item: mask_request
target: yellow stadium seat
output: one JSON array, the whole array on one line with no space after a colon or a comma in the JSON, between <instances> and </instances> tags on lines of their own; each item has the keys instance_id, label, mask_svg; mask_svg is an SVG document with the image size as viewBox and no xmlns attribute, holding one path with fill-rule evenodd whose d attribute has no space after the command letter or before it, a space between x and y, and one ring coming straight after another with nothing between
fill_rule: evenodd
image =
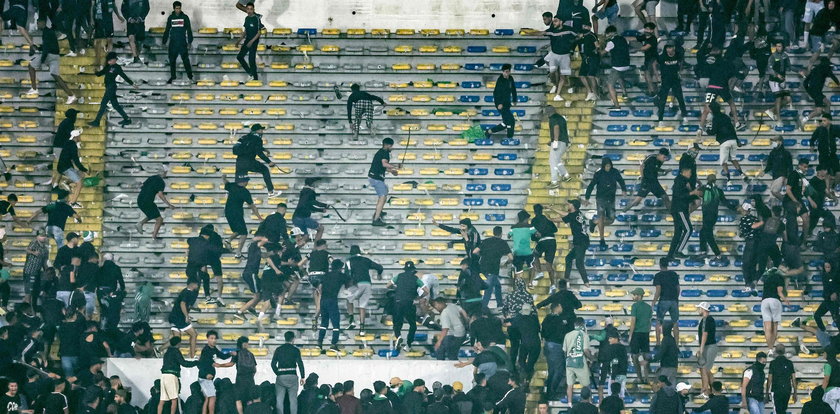
<instances>
[{"instance_id":1,"label":"yellow stadium seat","mask_svg":"<svg viewBox=\"0 0 840 414\"><path fill-rule=\"evenodd\" d=\"M471 29L469 32L470 35L475 36L485 36L489 35L489 30L487 29Z\"/></svg>"},{"instance_id":2,"label":"yellow stadium seat","mask_svg":"<svg viewBox=\"0 0 840 414\"><path fill-rule=\"evenodd\" d=\"M340 29L334 28L328 28L322 30L321 34L327 36L336 36L340 35Z\"/></svg>"},{"instance_id":3,"label":"yellow stadium seat","mask_svg":"<svg viewBox=\"0 0 840 414\"><path fill-rule=\"evenodd\" d=\"M413 47L410 45L399 45L394 48L395 53L409 53L413 52Z\"/></svg>"},{"instance_id":4,"label":"yellow stadium seat","mask_svg":"<svg viewBox=\"0 0 840 414\"><path fill-rule=\"evenodd\" d=\"M363 36L366 34L366 30L357 28L355 29L348 29L347 31L347 35L350 36Z\"/></svg>"},{"instance_id":5,"label":"yellow stadium seat","mask_svg":"<svg viewBox=\"0 0 840 414\"><path fill-rule=\"evenodd\" d=\"M406 63L399 63L401 64L396 64L392 65L392 70L399 71L405 70L409 70L412 68L410 64Z\"/></svg>"},{"instance_id":6,"label":"yellow stadium seat","mask_svg":"<svg viewBox=\"0 0 840 414\"><path fill-rule=\"evenodd\" d=\"M340 47L336 45L326 45L321 47L321 52L326 53L335 53L340 51Z\"/></svg>"},{"instance_id":7,"label":"yellow stadium seat","mask_svg":"<svg viewBox=\"0 0 840 414\"><path fill-rule=\"evenodd\" d=\"M461 66L460 64L441 64L440 67L441 70L448 70L453 71L460 70Z\"/></svg>"},{"instance_id":8,"label":"yellow stadium seat","mask_svg":"<svg viewBox=\"0 0 840 414\"><path fill-rule=\"evenodd\" d=\"M275 28L271 31L273 35L283 36L292 34L292 29L290 28Z\"/></svg>"},{"instance_id":9,"label":"yellow stadium seat","mask_svg":"<svg viewBox=\"0 0 840 414\"><path fill-rule=\"evenodd\" d=\"M405 36L417 34L416 33L414 29L397 29L396 31L396 35Z\"/></svg>"},{"instance_id":10,"label":"yellow stadium seat","mask_svg":"<svg viewBox=\"0 0 840 414\"><path fill-rule=\"evenodd\" d=\"M428 64L418 64L416 68L419 70L432 71L436 69L436 65L434 64L430 64L426 63Z\"/></svg>"},{"instance_id":11,"label":"yellow stadium seat","mask_svg":"<svg viewBox=\"0 0 840 414\"><path fill-rule=\"evenodd\" d=\"M371 35L376 36L386 36L390 34L390 30L388 29L384 29L378 28L380 29L372 29L371 31Z\"/></svg>"},{"instance_id":12,"label":"yellow stadium seat","mask_svg":"<svg viewBox=\"0 0 840 414\"><path fill-rule=\"evenodd\" d=\"M388 101L391 102L405 102L406 100L406 96L404 95L391 95L388 97Z\"/></svg>"},{"instance_id":13,"label":"yellow stadium seat","mask_svg":"<svg viewBox=\"0 0 840 414\"><path fill-rule=\"evenodd\" d=\"M443 50L446 53L460 53L462 52L462 48L460 46L456 46L452 45L450 46L445 46Z\"/></svg>"},{"instance_id":14,"label":"yellow stadium seat","mask_svg":"<svg viewBox=\"0 0 840 414\"><path fill-rule=\"evenodd\" d=\"M421 46L418 50L422 53L435 53L438 51L438 47L433 45L427 45L425 46Z\"/></svg>"},{"instance_id":15,"label":"yellow stadium seat","mask_svg":"<svg viewBox=\"0 0 840 414\"><path fill-rule=\"evenodd\" d=\"M510 53L510 48L506 46L495 46L497 47L494 47L490 50L494 53Z\"/></svg>"}]
</instances>

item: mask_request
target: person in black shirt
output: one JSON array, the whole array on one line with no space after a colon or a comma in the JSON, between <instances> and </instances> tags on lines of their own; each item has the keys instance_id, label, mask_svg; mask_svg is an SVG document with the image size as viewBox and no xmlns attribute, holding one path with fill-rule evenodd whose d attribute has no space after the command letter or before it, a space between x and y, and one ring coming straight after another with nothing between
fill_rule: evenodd
<instances>
[{"instance_id":1,"label":"person in black shirt","mask_svg":"<svg viewBox=\"0 0 840 414\"><path fill-rule=\"evenodd\" d=\"M233 153L237 156L236 163L235 174L237 178L247 176L249 172L256 172L261 174L267 189L268 197L276 197L280 195L281 191L275 191L272 181L270 168L276 167L268 156L268 152L263 145L263 132L265 129L262 125L257 123L251 126L251 132L240 138L233 148ZM263 163L256 160L258 156Z\"/></svg>"},{"instance_id":2,"label":"person in black shirt","mask_svg":"<svg viewBox=\"0 0 840 414\"><path fill-rule=\"evenodd\" d=\"M813 316L817 326L820 331L825 331L826 329L822 318L826 313L830 313L835 323L840 325L840 280L834 262L827 260L822 263L820 276L822 285L822 293L823 299Z\"/></svg>"},{"instance_id":3,"label":"person in black shirt","mask_svg":"<svg viewBox=\"0 0 840 414\"><path fill-rule=\"evenodd\" d=\"M168 320L171 325L170 332L171 337L180 339L181 333L188 333L190 341L190 348L189 355L192 359L195 355L197 334L191 323L191 319L189 313L189 309L194 305L198 295L198 288L199 280L190 277L187 282L187 286L180 293L174 302Z\"/></svg>"},{"instance_id":4,"label":"person in black shirt","mask_svg":"<svg viewBox=\"0 0 840 414\"><path fill-rule=\"evenodd\" d=\"M269 242L274 243L286 242L289 241L289 235L287 223L285 216L287 209L287 205L284 203L278 203L275 212L265 217L254 234L260 234L266 238Z\"/></svg>"},{"instance_id":5,"label":"person in black shirt","mask_svg":"<svg viewBox=\"0 0 840 414\"><path fill-rule=\"evenodd\" d=\"M47 213L47 222L45 228L46 235L54 238L56 244L59 248L64 245L65 237L64 231L67 219L72 217L77 223L81 223L82 219L68 203L66 199L69 193L62 189L56 190L57 196L57 200L43 207L30 217L26 222L29 223L36 219L43 213Z\"/></svg>"},{"instance_id":6,"label":"person in black shirt","mask_svg":"<svg viewBox=\"0 0 840 414\"><path fill-rule=\"evenodd\" d=\"M254 202L250 192L247 188L248 181L248 177L237 177L234 183L229 182L223 174L224 189L228 192L225 205L225 216L232 233L226 243L230 244L238 237L239 241L235 256L237 258L241 258L241 253L248 235L248 230L245 221L243 207L243 203L247 204L257 219L261 221L262 217Z\"/></svg>"},{"instance_id":7,"label":"person in black shirt","mask_svg":"<svg viewBox=\"0 0 840 414\"><path fill-rule=\"evenodd\" d=\"M599 408L592 404L591 400L592 394L591 388L586 387L582 389L581 388L580 399L578 402L573 404L571 409L568 412L568 414L599 414Z\"/></svg>"},{"instance_id":8,"label":"person in black shirt","mask_svg":"<svg viewBox=\"0 0 840 414\"><path fill-rule=\"evenodd\" d=\"M828 175L828 171L825 165L820 164L817 167L815 176L810 179L806 196L804 201L808 203L809 217L809 224L807 228L807 232L803 232L802 238L810 238L820 219L826 220L830 220L834 219L833 213L825 209L825 205L826 197L837 202L837 198L831 190L831 179Z\"/></svg>"},{"instance_id":9,"label":"person in black shirt","mask_svg":"<svg viewBox=\"0 0 840 414\"><path fill-rule=\"evenodd\" d=\"M292 217L292 223L304 233L304 238L308 243L310 230L316 230L314 241L320 241L324 231L324 227L318 221L311 217L313 212L324 213L329 205L317 200L318 195L313 186L320 179L316 177L309 177L304 180L304 185L299 192L298 202Z\"/></svg>"},{"instance_id":10,"label":"person in black shirt","mask_svg":"<svg viewBox=\"0 0 840 414\"><path fill-rule=\"evenodd\" d=\"M792 395L794 401L798 401L797 394L797 385L796 372L793 364L785 355L785 346L782 344L776 344L773 354L775 355L774 359L770 362L769 367L767 381L770 385L770 390L776 413L786 413L789 401Z\"/></svg>"},{"instance_id":11,"label":"person in black shirt","mask_svg":"<svg viewBox=\"0 0 840 414\"><path fill-rule=\"evenodd\" d=\"M674 336L679 338L679 300L680 290L679 277L677 273L668 269L669 261L667 258L660 258L659 263L660 271L654 275L653 284L655 291L651 305L656 312L657 321L659 322L656 327L656 343L659 344L662 331L662 325L667 312L674 327Z\"/></svg>"},{"instance_id":12,"label":"person in black shirt","mask_svg":"<svg viewBox=\"0 0 840 414\"><path fill-rule=\"evenodd\" d=\"M318 326L318 317L321 313L320 305L322 292L321 285L322 278L329 270L330 255L327 249L327 240L316 240L313 250L296 265L301 269L306 269L309 282L313 290L313 297L315 304L315 309L313 321L313 329Z\"/></svg>"},{"instance_id":13,"label":"person in black shirt","mask_svg":"<svg viewBox=\"0 0 840 414\"><path fill-rule=\"evenodd\" d=\"M716 334L716 323L714 318L710 314L710 306L708 302L702 302L695 306L701 318L698 324L698 334L699 348L696 354L701 376L702 387L701 391L706 395L710 395L711 383L715 380L711 369L714 365L718 350Z\"/></svg>"},{"instance_id":14,"label":"person in black shirt","mask_svg":"<svg viewBox=\"0 0 840 414\"><path fill-rule=\"evenodd\" d=\"M382 141L382 147L375 154L368 173L368 180L371 187L375 190L377 197L377 202L372 223L373 226L385 226L386 224L381 218L383 209L388 195L388 188L384 181L386 173L390 173L396 176L398 173L398 167L390 163L391 156L390 153L394 143L393 139L385 137Z\"/></svg>"},{"instance_id":15,"label":"person in black shirt","mask_svg":"<svg viewBox=\"0 0 840 414\"><path fill-rule=\"evenodd\" d=\"M619 83L624 94L627 95L628 85L627 75L631 73L629 44L623 36L619 35L616 27L611 25L605 29L605 35L607 39L605 46L599 53L602 55L610 54L611 69L608 73L608 89L610 98L613 104L610 110L619 110L621 109L617 93L614 84Z\"/></svg>"},{"instance_id":16,"label":"person in black shirt","mask_svg":"<svg viewBox=\"0 0 840 414\"><path fill-rule=\"evenodd\" d=\"M816 150L818 154L819 165L824 166L831 177L833 183L840 175L840 163L837 157L837 138L840 137L840 126L832 124L832 115L826 112L822 114L819 127L813 131L809 145L812 152Z\"/></svg>"},{"instance_id":17,"label":"person in black shirt","mask_svg":"<svg viewBox=\"0 0 840 414\"><path fill-rule=\"evenodd\" d=\"M543 319L540 332L544 342L544 353L548 369L548 375L545 382L546 388L546 393L549 398L554 398L560 394L562 386L566 383L565 374L565 353L563 350L564 335L572 330L566 320L561 314L563 308L559 302L553 302L550 308L551 312Z\"/></svg>"},{"instance_id":18,"label":"person in black shirt","mask_svg":"<svg viewBox=\"0 0 840 414\"><path fill-rule=\"evenodd\" d=\"M741 175L748 184L750 179L743 171L738 160L738 156L737 151L741 144L737 136L736 128L733 124L732 119L721 111L720 104L716 101L709 103L710 112L713 116L711 126L706 131L707 134L714 135L719 145L721 172L726 178L728 182L731 178L729 167L730 162Z\"/></svg>"},{"instance_id":19,"label":"person in black shirt","mask_svg":"<svg viewBox=\"0 0 840 414\"><path fill-rule=\"evenodd\" d=\"M673 186L673 200L671 208L671 213L674 224L674 232L667 257L672 258L685 258L683 251L687 245L693 229L690 219L689 208L694 201L703 195L702 191L696 188L691 182L691 168L687 167L681 167L679 175L675 178Z\"/></svg>"},{"instance_id":20,"label":"person in black shirt","mask_svg":"<svg viewBox=\"0 0 840 414\"><path fill-rule=\"evenodd\" d=\"M170 83L176 79L176 73L175 68L178 56L180 56L188 77L192 82L193 76L189 54L193 38L190 19L186 14L182 12L182 3L179 1L173 1L173 12L168 16L166 25L162 40L162 44L166 45L168 42L168 58L170 69L170 77L167 83Z\"/></svg>"},{"instance_id":21,"label":"person in black shirt","mask_svg":"<svg viewBox=\"0 0 840 414\"><path fill-rule=\"evenodd\" d=\"M552 20L552 25L544 31L529 32L528 35L535 35L548 36L550 39L550 50L545 59L549 66L549 77L554 85L550 91L555 93L554 101L564 101L561 94L566 82L567 77L571 75L571 54L574 44L576 33L572 27L565 25L560 16L555 15Z\"/></svg>"},{"instance_id":22,"label":"person in black shirt","mask_svg":"<svg viewBox=\"0 0 840 414\"><path fill-rule=\"evenodd\" d=\"M503 307L500 279L500 261L503 256L507 256L509 261L513 261L513 255L507 242L501 238L502 234L502 226L494 226L492 231L493 236L486 239L475 249L473 250L473 254L479 256L480 273L484 275L487 285L485 289L482 302L484 307L487 307L494 292L496 297L497 308Z\"/></svg>"},{"instance_id":23,"label":"person in black shirt","mask_svg":"<svg viewBox=\"0 0 840 414\"><path fill-rule=\"evenodd\" d=\"M731 94L729 87L729 81L732 76L732 67L731 62L723 57L721 49L717 48L712 48L702 64L708 75L709 81L705 91L705 105L701 115L699 124L702 130L697 132L699 133L706 128L706 122L710 109L710 104L720 98L725 102L729 104L731 118L736 121L736 129L740 130L745 127L740 121L736 106Z\"/></svg>"},{"instance_id":24,"label":"person in black shirt","mask_svg":"<svg viewBox=\"0 0 840 414\"><path fill-rule=\"evenodd\" d=\"M249 74L249 80L258 80L257 72L256 55L261 35L261 31L264 27L261 21L261 15L254 13L254 3L248 3L245 8L246 16L244 24L244 30L241 37L236 43L236 47L241 47L237 59L244 71ZM248 62L245 61L244 56L248 54Z\"/></svg>"},{"instance_id":25,"label":"person in black shirt","mask_svg":"<svg viewBox=\"0 0 840 414\"><path fill-rule=\"evenodd\" d=\"M417 270L413 261L407 261L404 266L403 272L397 275L388 283L388 287L394 287L393 320L393 331L396 338L394 349L399 349L401 345L406 344L403 348L408 353L415 336L417 322L416 321L416 308L414 302L418 295L418 288L423 288L424 294L428 295L428 287L424 286L422 281L416 275ZM409 326L407 340L404 340L401 333L403 322L407 322Z\"/></svg>"},{"instance_id":26,"label":"person in black shirt","mask_svg":"<svg viewBox=\"0 0 840 414\"><path fill-rule=\"evenodd\" d=\"M361 90L361 86L354 82L351 86L351 93L346 103L347 117L353 132L353 141L357 141L362 120L364 119L366 126L371 137L375 136L372 123L374 114L373 109L373 102L377 101L380 105L385 106L385 102L381 97L370 94Z\"/></svg>"},{"instance_id":27,"label":"person in black shirt","mask_svg":"<svg viewBox=\"0 0 840 414\"><path fill-rule=\"evenodd\" d=\"M681 84L680 72L683 62L683 56L677 52L676 44L672 42L668 42L665 46L664 50L658 58L658 67L661 74L661 82L659 91L657 95L657 104L658 108L657 117L661 127L663 121L664 109L668 96L672 96L677 100L682 118L686 118L687 114Z\"/></svg>"},{"instance_id":28,"label":"person in black shirt","mask_svg":"<svg viewBox=\"0 0 840 414\"><path fill-rule=\"evenodd\" d=\"M511 72L512 66L506 62L501 68L501 74L496 81L493 93L493 99L496 109L500 112L502 119L501 123L485 131L485 138L490 139L492 134L506 130L508 139L513 138L515 129L516 121L510 108L515 105L517 101L517 95L515 82Z\"/></svg>"},{"instance_id":29,"label":"person in black shirt","mask_svg":"<svg viewBox=\"0 0 840 414\"><path fill-rule=\"evenodd\" d=\"M697 413L709 411L713 414L728 414L730 411L728 398L723 393L723 384L719 381L714 381L712 384L712 395L710 395L708 401L701 406L693 408L691 412Z\"/></svg>"},{"instance_id":30,"label":"person in black shirt","mask_svg":"<svg viewBox=\"0 0 840 414\"><path fill-rule=\"evenodd\" d=\"M707 178L707 183L699 189L702 191L701 201L702 215L702 227L700 233L700 250L702 255L706 255L709 247L717 260L720 260L721 255L721 251L717 244L714 232L714 228L717 222L721 204L733 212L737 212L737 210L725 196L723 190L716 186L716 175L710 174Z\"/></svg>"},{"instance_id":31,"label":"person in black shirt","mask_svg":"<svg viewBox=\"0 0 840 414\"><path fill-rule=\"evenodd\" d=\"M615 202L616 192L620 189L623 196L627 191L626 184L620 172L613 167L612 159L604 156L601 163L601 168L596 171L586 189L585 194L584 206L588 205L593 189L597 189L596 194L596 200L597 220L590 221L590 233L594 231L594 226L597 225L600 237L600 249L605 250L608 248L604 238L604 227L613 223L615 219Z\"/></svg>"},{"instance_id":32,"label":"person in black shirt","mask_svg":"<svg viewBox=\"0 0 840 414\"><path fill-rule=\"evenodd\" d=\"M555 274L554 259L557 252L557 247L555 238L555 234L558 230L555 224L543 214L543 207L540 203L533 206L534 212L534 217L531 221L531 226L537 230L537 235L534 235L539 238L535 247L534 252L535 265L538 275L546 270L541 265L540 258L544 257L552 287L555 285Z\"/></svg>"},{"instance_id":33,"label":"person in black shirt","mask_svg":"<svg viewBox=\"0 0 840 414\"><path fill-rule=\"evenodd\" d=\"M159 198L170 208L176 208L168 200L165 195L164 191L166 184L164 180L167 174L167 168L163 168L160 172L147 178L143 183L137 198L137 206L146 217L136 224L137 232L143 234L143 225L152 220L156 220L152 235L153 240L157 240L160 229L163 223L163 218L158 207L155 203L155 198Z\"/></svg>"},{"instance_id":34,"label":"person in black shirt","mask_svg":"<svg viewBox=\"0 0 840 414\"><path fill-rule=\"evenodd\" d=\"M563 158L569 146L569 138L566 118L561 115L551 106L545 106L545 113L548 117L550 138L549 145L549 165L551 177L551 181L546 188L551 189L555 189L560 187L559 180L561 176L564 181L572 180L564 164Z\"/></svg>"},{"instance_id":35,"label":"person in black shirt","mask_svg":"<svg viewBox=\"0 0 840 414\"><path fill-rule=\"evenodd\" d=\"M520 386L517 382L516 377L510 374L508 381L508 385L510 388L496 404L496 408L500 413L505 412L509 414L524 414L526 406L526 392L523 386Z\"/></svg>"},{"instance_id":36,"label":"person in black shirt","mask_svg":"<svg viewBox=\"0 0 840 414\"><path fill-rule=\"evenodd\" d=\"M582 27L583 31L579 34L575 44L579 47L582 60L578 76L587 90L586 101L597 101L598 97L599 87L598 77L600 70L600 55L598 51L598 37L592 30L591 23L583 23Z\"/></svg>"},{"instance_id":37,"label":"person in black shirt","mask_svg":"<svg viewBox=\"0 0 840 414\"><path fill-rule=\"evenodd\" d=\"M589 281L585 265L585 255L590 243L589 236L584 229L588 227L585 216L580 211L581 202L577 199L568 200L567 206L567 210L564 212L553 210L563 222L569 225L572 235L572 247L567 254L565 258L565 272L564 279L569 280L573 263L576 267L586 288L589 289ZM549 292L551 294L555 292L554 283Z\"/></svg>"},{"instance_id":38,"label":"person in black shirt","mask_svg":"<svg viewBox=\"0 0 840 414\"><path fill-rule=\"evenodd\" d=\"M83 186L82 181L85 177L88 170L81 162L79 155L79 150L78 143L80 142L82 129L72 130L70 136L70 140L65 143L57 162L56 169L59 175L64 177L72 183L75 183L70 200L71 205L75 207L82 207L77 201Z\"/></svg>"},{"instance_id":39,"label":"person in black shirt","mask_svg":"<svg viewBox=\"0 0 840 414\"><path fill-rule=\"evenodd\" d=\"M458 228L438 223L433 217L432 221L437 227L450 233L459 235L460 239L454 240L449 243L454 244L464 244L464 248L470 267L473 271L478 272L480 268L480 257L474 253L474 249L478 247L481 242L481 238L480 234L473 224L471 218L466 218L459 220Z\"/></svg>"},{"instance_id":40,"label":"person in black shirt","mask_svg":"<svg viewBox=\"0 0 840 414\"><path fill-rule=\"evenodd\" d=\"M100 127L100 121L107 111L109 103L123 118L119 125L124 126L128 125L132 122L117 99L117 84L116 79L118 76L138 90L138 87L125 73L117 63L117 54L114 52L109 52L106 57L106 65L100 70L94 73L97 76L104 76L105 89L99 110L94 120L88 123L89 126L96 127Z\"/></svg>"},{"instance_id":41,"label":"person in black shirt","mask_svg":"<svg viewBox=\"0 0 840 414\"><path fill-rule=\"evenodd\" d=\"M347 281L347 276L344 266L344 262L340 260L334 260L330 265L330 271L325 274L321 282L321 297L320 299L321 321L318 334L318 347L322 348L324 339L329 325L332 324L332 330L331 349L337 352L339 347L337 345L340 332L340 314L338 306L338 294L342 287Z\"/></svg>"},{"instance_id":42,"label":"person in black shirt","mask_svg":"<svg viewBox=\"0 0 840 414\"><path fill-rule=\"evenodd\" d=\"M305 371L299 348L293 344L296 335L291 331L287 331L284 335L285 343L276 348L271 361L271 368L276 376L275 386L276 388L276 406L281 408L278 408L278 412L283 412L282 407L283 407L288 393L290 412L296 412L298 407L298 386L304 385ZM315 376L317 382L317 374L310 374Z\"/></svg>"},{"instance_id":43,"label":"person in black shirt","mask_svg":"<svg viewBox=\"0 0 840 414\"><path fill-rule=\"evenodd\" d=\"M268 242L267 238L258 231L253 237L246 254L246 261L241 276L246 285L253 295L252 299L245 303L236 313L233 317L245 321L244 313L247 311L253 312L252 308L261 301L259 272L262 259L262 247Z\"/></svg>"},{"instance_id":44,"label":"person in black shirt","mask_svg":"<svg viewBox=\"0 0 840 414\"><path fill-rule=\"evenodd\" d=\"M372 289L370 273L371 269L375 271L380 279L384 269L381 265L362 255L360 247L356 245L351 245L349 253L350 255L346 262L349 270L349 282L348 282L350 294L347 299L347 308L349 323L348 330L355 329L356 325L354 315L354 308L358 310L359 314L360 335L364 335L367 309L372 293Z\"/></svg>"},{"instance_id":45,"label":"person in black shirt","mask_svg":"<svg viewBox=\"0 0 840 414\"><path fill-rule=\"evenodd\" d=\"M840 84L840 80L835 76L832 70L832 65L827 57L821 57L814 66L811 67L803 81L803 85L808 94L814 102L814 107L808 115L803 116L801 123L801 127L803 131L808 121L817 117L825 112L830 113L830 100L824 95L823 91L825 80L829 78L833 80L835 84Z\"/></svg>"},{"instance_id":46,"label":"person in black shirt","mask_svg":"<svg viewBox=\"0 0 840 414\"><path fill-rule=\"evenodd\" d=\"M643 75L648 88L648 95L653 96L656 94L655 83L658 71L658 44L656 30L656 24L653 22L646 22L643 27L643 32L635 39L642 44L640 50L644 55L644 63L642 69ZM660 101L663 95L659 95Z\"/></svg>"},{"instance_id":47,"label":"person in black shirt","mask_svg":"<svg viewBox=\"0 0 840 414\"><path fill-rule=\"evenodd\" d=\"M234 352L230 354L223 352L216 347L216 343L218 339L218 332L211 330L206 333L207 343L201 352L198 361L198 380L205 398L202 411L204 413L214 413L216 402L216 388L213 381L216 375L216 367L232 367L234 362L220 363L215 361L220 360L227 360L232 358L236 353Z\"/></svg>"},{"instance_id":48,"label":"person in black shirt","mask_svg":"<svg viewBox=\"0 0 840 414\"><path fill-rule=\"evenodd\" d=\"M654 196L662 199L664 204L667 209L671 209L671 202L662 186L659 182L659 174L662 164L670 157L670 152L668 148L660 148L657 153L648 155L640 167L640 182L638 193L634 200L625 207L623 211L628 211L640 203L651 192Z\"/></svg>"},{"instance_id":49,"label":"person in black shirt","mask_svg":"<svg viewBox=\"0 0 840 414\"><path fill-rule=\"evenodd\" d=\"M29 61L28 70L31 83L31 89L26 93L37 95L38 91L37 70L39 70L46 65L57 86L63 90L67 95L66 105L71 105L77 100L76 96L59 74L59 47L56 32L54 27L47 27L45 18L39 17L37 22L38 28L41 32L42 42L40 49L31 56Z\"/></svg>"}]
</instances>

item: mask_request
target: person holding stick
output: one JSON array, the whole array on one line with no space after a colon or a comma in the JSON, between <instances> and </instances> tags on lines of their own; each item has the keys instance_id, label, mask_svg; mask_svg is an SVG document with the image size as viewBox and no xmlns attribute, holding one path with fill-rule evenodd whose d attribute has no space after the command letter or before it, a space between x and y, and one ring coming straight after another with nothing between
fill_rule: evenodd
<instances>
[{"instance_id":1,"label":"person holding stick","mask_svg":"<svg viewBox=\"0 0 840 414\"><path fill-rule=\"evenodd\" d=\"M382 141L382 147L375 154L370 167L368 175L369 184L376 192L378 198L375 211L372 222L372 225L377 227L386 226L386 223L381 218L388 193L388 188L384 181L386 172L389 172L396 176L398 173L398 169L395 165L390 163L391 156L390 153L394 143L393 138L384 138ZM406 148L409 146L407 142Z\"/></svg>"}]
</instances>

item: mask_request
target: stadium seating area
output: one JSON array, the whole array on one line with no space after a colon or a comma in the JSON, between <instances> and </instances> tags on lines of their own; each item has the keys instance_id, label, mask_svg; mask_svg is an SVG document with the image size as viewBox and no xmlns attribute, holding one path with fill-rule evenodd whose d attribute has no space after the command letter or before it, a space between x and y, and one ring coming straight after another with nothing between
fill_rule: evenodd
<instances>
[{"instance_id":1,"label":"stadium seating area","mask_svg":"<svg viewBox=\"0 0 840 414\"><path fill-rule=\"evenodd\" d=\"M677 122L674 109L666 112L666 127L657 127L653 102L636 87L627 93L623 111L610 111L607 99L592 106L579 93L571 96L569 107L551 102L568 120L572 145L566 162L571 174L581 176L554 190L548 190L547 130L538 110L545 99L545 71L532 65L544 40L519 36L510 31L330 31L274 29L263 38L259 81L246 82L247 76L237 65L230 35L239 29L202 29L195 38L196 85L166 84L168 69L157 28L148 65L126 65L127 75L143 82L138 92L121 89L121 100L135 123L123 129L110 122L98 132L86 127L82 143L83 163L105 173L105 185L83 191L83 224L68 224L68 230L100 230L103 249L116 255L131 287L150 279L155 285L156 311L152 325L161 336L167 334L166 315L185 278L186 240L207 222L228 233L222 210L225 196L220 176L233 174L232 144L253 123L267 124L266 145L279 168L272 172L282 197L267 199L262 181L254 175L249 186L264 215L282 200L292 209L304 178L314 176L328 178L317 185L322 200L337 207L346 221L329 212L322 217L330 250L336 258L345 256L351 244L358 244L393 275L405 260L421 260L420 272L438 275L445 295L452 298L462 246L447 244L455 238L431 225L431 218L450 224L469 216L484 234L494 225L511 225L522 205L558 204L581 193L602 157L610 157L633 189L641 159L662 146L670 146L675 157L662 168L675 171L677 156L695 140L703 92L686 70L683 85L690 111L683 123ZM733 403L739 402L740 373L757 351L766 351L756 298L742 294L736 214L723 210L715 233L726 255L722 261L686 259L671 263L682 278L681 377L700 388L694 354L697 346L695 304L711 302L723 350L716 366ZM602 251L594 243L586 257L593 289L586 291L573 271L571 285L585 303L581 312L590 327L598 327L609 314L626 330L631 290L640 286L650 290L658 259L666 253L672 230L670 215L651 198L607 228L609 249ZM0 70L1 112L0 157L14 170L11 181L0 183L3 193L24 192L17 212L25 218L49 199L48 187L39 185L49 177L51 130L67 106L22 94L29 87L24 66L14 62L27 56L19 36L4 42ZM261 342L255 353L264 355L282 330L298 329L313 357L312 302L305 287L299 292L300 305L287 307L275 326L257 327L256 322L234 320L233 312L248 295L239 275L242 263L230 255L224 257L226 308L199 303L198 331L219 325L224 345L245 332ZM772 136L782 134L793 155L815 158L806 147L813 124L801 130L796 123L809 105L797 78L790 77L794 108L783 111L783 128L764 121L761 114L773 101L748 94L738 97L738 105L750 128L741 134L743 165L748 174L759 178ZM811 288L798 287L789 293L794 305L786 306L779 341L788 345L801 380L799 398L790 411L797 412L821 376L821 358L800 352L798 344L815 345L817 339L789 325L793 317L811 315L820 300L819 276L807 275ZM476 123L483 128L498 123L498 114L492 107L492 87L502 63L512 63L520 97L516 110L520 122L515 140L467 140L460 135ZM157 243L133 230L141 214L134 203L140 183L164 163L169 163L168 195L178 209L164 212L167 222ZM399 176L388 179L392 192L386 211L389 228L369 227L376 199L365 178L370 159L384 136L393 136L402 165ZM345 95L354 81L389 103L375 116L375 136L361 135L361 141L351 142L344 101L334 96L334 85ZM370 318L365 338L343 331L341 343L347 356L389 356L390 326L379 322L380 308ZM88 118L97 108L102 86L91 74L92 57L62 58L62 74L70 84L82 84L83 103L75 105ZM8 225L6 255L13 263L22 265L32 229ZM702 178L720 169L714 137L703 136L697 174ZM728 198L740 200L751 193L766 193L766 179L747 184L736 176L724 189ZM629 407L645 414L650 395L647 385L637 385L626 398ZM569 228L560 225L558 271L568 246ZM48 79L38 88L64 102ZM541 361L532 390L542 385L546 367ZM818 267L817 255L803 251L810 271ZM540 299L547 293L547 278L533 291ZM127 299L123 321L131 321L131 297ZM791 55L794 64L805 64L805 55ZM374 281L380 299L386 281ZM746 88L758 81L754 70L745 84ZM688 249L698 251L696 230ZM636 52L632 62L640 67L643 56ZM419 343L430 343L422 328ZM423 357L419 347L407 357ZM619 204L626 205L632 197L624 195Z\"/></svg>"}]
</instances>

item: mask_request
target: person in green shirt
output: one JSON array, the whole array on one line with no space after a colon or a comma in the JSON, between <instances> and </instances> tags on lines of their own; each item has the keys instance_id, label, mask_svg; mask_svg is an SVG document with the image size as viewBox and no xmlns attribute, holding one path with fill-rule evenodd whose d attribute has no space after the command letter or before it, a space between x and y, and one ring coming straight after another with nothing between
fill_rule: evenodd
<instances>
[{"instance_id":1,"label":"person in green shirt","mask_svg":"<svg viewBox=\"0 0 840 414\"><path fill-rule=\"evenodd\" d=\"M0 307L4 309L8 308L8 304L10 297L11 290L9 281L10 277L10 273L7 269L3 268L3 264L4 263L0 262Z\"/></svg>"},{"instance_id":2,"label":"person in green shirt","mask_svg":"<svg viewBox=\"0 0 840 414\"><path fill-rule=\"evenodd\" d=\"M533 261L533 250L531 246L532 236L536 233L536 229L530 225L530 214L521 209L517 215L518 221L511 229L507 236L512 240L514 257L513 265L516 272L520 272L526 268L530 269ZM531 276L529 271L529 275L525 277L526 281L531 283Z\"/></svg>"},{"instance_id":3,"label":"person in green shirt","mask_svg":"<svg viewBox=\"0 0 840 414\"><path fill-rule=\"evenodd\" d=\"M631 292L634 302L631 307L630 330L631 333L630 346L631 359L642 383L647 383L647 379L648 367L650 355L650 332L653 313L652 307L643 300L645 293L644 289L640 288L636 288Z\"/></svg>"}]
</instances>

